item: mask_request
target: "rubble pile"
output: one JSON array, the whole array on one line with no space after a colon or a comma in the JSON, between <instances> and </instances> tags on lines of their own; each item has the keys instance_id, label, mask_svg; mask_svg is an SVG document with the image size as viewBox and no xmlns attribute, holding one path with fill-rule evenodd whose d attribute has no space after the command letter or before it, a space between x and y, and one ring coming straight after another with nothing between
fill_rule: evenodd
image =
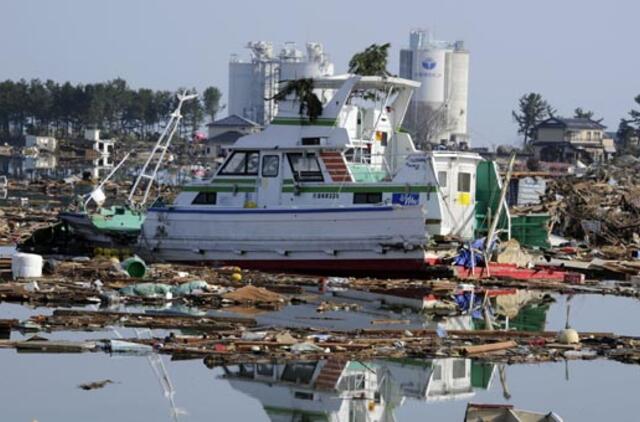
<instances>
[{"instance_id":1,"label":"rubble pile","mask_svg":"<svg viewBox=\"0 0 640 422\"><path fill-rule=\"evenodd\" d=\"M551 214L555 218L554 231L567 238L586 241L590 247L598 247L602 255L608 258L617 258L628 257L633 250L640 249L640 187L637 183L636 178L640 163L634 160L630 161L618 161L619 166L596 167L581 177L573 176L554 180L547 186L546 205Z\"/></svg>"},{"instance_id":2,"label":"rubble pile","mask_svg":"<svg viewBox=\"0 0 640 422\"><path fill-rule=\"evenodd\" d=\"M0 211L0 245L19 243L29 238L34 231L49 226L57 221L59 209L44 209L32 207L3 207Z\"/></svg>"},{"instance_id":3,"label":"rubble pile","mask_svg":"<svg viewBox=\"0 0 640 422\"><path fill-rule=\"evenodd\" d=\"M144 339L135 338L120 340L105 339L81 342L61 341L49 341L42 337L18 341L0 340L0 348L14 348L19 351L59 353L104 352L113 351L115 341L120 349L145 351L171 355L173 359L185 359L204 358L205 364L210 367L241 363L268 363L290 361L315 361L320 359L369 360L379 358L422 358L467 357L497 363L526 363L576 359L590 359L603 358L629 363L640 363L640 338L606 333L576 333L575 341L565 342L558 333L549 331L525 332L482 330L453 330L442 332L427 329L403 330L389 330L365 329L344 331L322 330L309 328L251 329L231 329L216 320L214 329L198 335L174 335ZM45 324L72 323L82 318L82 314L56 312L52 317L38 316L32 317L32 321ZM129 321L130 326L137 326L136 319L146 316L121 314L120 319ZM167 325L175 325L180 318L166 316ZM209 324L203 318L201 328Z\"/></svg>"}]
</instances>

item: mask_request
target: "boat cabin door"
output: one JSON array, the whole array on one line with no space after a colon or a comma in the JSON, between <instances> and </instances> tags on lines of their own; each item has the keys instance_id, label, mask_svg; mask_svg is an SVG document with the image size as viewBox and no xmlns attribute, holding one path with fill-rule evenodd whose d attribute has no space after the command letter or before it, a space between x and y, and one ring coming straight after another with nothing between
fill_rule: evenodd
<instances>
[{"instance_id":1,"label":"boat cabin door","mask_svg":"<svg viewBox=\"0 0 640 422\"><path fill-rule=\"evenodd\" d=\"M472 239L474 234L475 202L475 185L476 163L472 160L466 160L453 157L437 157L436 162L437 175L443 199L443 217L442 228L443 234L452 234L468 239Z\"/></svg>"},{"instance_id":2,"label":"boat cabin door","mask_svg":"<svg viewBox=\"0 0 640 422\"><path fill-rule=\"evenodd\" d=\"M282 158L280 153L263 152L261 158L258 188L258 207L263 207L278 206L280 203L282 184Z\"/></svg>"}]
</instances>

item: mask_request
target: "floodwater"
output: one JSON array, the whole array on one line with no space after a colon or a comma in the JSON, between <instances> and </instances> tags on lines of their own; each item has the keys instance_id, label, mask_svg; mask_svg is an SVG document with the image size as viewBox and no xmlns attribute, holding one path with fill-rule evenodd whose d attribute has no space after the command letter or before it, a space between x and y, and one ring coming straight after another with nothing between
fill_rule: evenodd
<instances>
[{"instance_id":1,"label":"floodwater","mask_svg":"<svg viewBox=\"0 0 640 422\"><path fill-rule=\"evenodd\" d=\"M3 397L2 420L62 422L71 421L172 421L173 407L145 357L112 357L102 354L54 355L18 354L14 351L2 350L0 356L3 375L0 379L0 391ZM434 382L434 373L427 368L391 364L391 383L401 391L390 409L396 420L447 421L463 421L466 402L489 403L510 403L521 408L557 412L567 421L601 421L616 416L615 421L637 421L637 392L640 387L640 367L605 361L563 363L506 367L506 385L511 397L505 400L497 368L492 367L487 386L467 388L474 380L464 374L459 381L465 392L457 394L427 395L415 389L401 387L407 377L421 387ZM173 399L181 421L267 421L274 408L287 409L291 415L304 416L310 407L316 412L333 417L326 420L350 421L344 416L343 407L353 405L355 401L335 395L315 400L295 399L295 391L309 391L308 388L289 387L252 380L233 384L221 377L223 369L209 370L200 360L172 362L163 357L174 391ZM99 390L85 391L77 388L77 384L108 379L115 382ZM425 366L439 364L446 366L446 360L432 362L424 362ZM466 366L472 366L469 360L461 360ZM281 420L304 420L291 418ZM384 362L377 365L384 368Z\"/></svg>"},{"instance_id":2,"label":"floodwater","mask_svg":"<svg viewBox=\"0 0 640 422\"><path fill-rule=\"evenodd\" d=\"M635 406L640 385L640 367L602 360L506 366L479 363L466 359L452 359L352 362L344 364L337 392L329 392L306 382L313 373L318 374L324 362L309 365L243 366L230 366L226 375L222 368L208 369L201 360L171 362L166 356L160 360L143 357L116 357L102 353L57 355L25 354L0 349L0 393L3 397L0 421L61 421L80 420L103 421L216 421L220 420L257 421L279 420L386 421L462 421L467 403L508 403L520 408L543 412L554 411L568 421L637 421ZM581 331L610 331L623 334L639 335L640 304L635 299L590 295L580 295L569 298L558 295L546 313L545 329L554 330L564 327L566 320L566 301L570 302L570 325ZM286 325L287 321L316 325L320 320L331 326L371 326L369 320L388 317L409 318L413 326L421 324L415 315L397 314L365 308L360 312L337 311L315 314L315 305L302 305L257 316L262 323ZM32 309L15 304L0 304L0 318L27 318L32 315L51 313L47 308ZM59 333L42 335L54 339L117 338L113 330L89 333ZM100 390L86 391L77 388L79 384L106 379L114 381ZM132 330L118 329L125 336L135 336ZM327 319L309 321L303 315ZM163 388L162 379L170 380ZM352 380L343 385L342 378ZM167 334L159 331L155 335Z\"/></svg>"}]
</instances>

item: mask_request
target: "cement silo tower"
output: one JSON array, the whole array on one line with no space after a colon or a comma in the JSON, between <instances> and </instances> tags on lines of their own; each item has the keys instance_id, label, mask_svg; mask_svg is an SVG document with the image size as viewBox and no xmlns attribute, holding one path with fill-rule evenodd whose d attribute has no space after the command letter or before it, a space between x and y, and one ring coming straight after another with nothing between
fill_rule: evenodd
<instances>
[{"instance_id":1,"label":"cement silo tower","mask_svg":"<svg viewBox=\"0 0 640 422\"><path fill-rule=\"evenodd\" d=\"M411 106L406 119L407 127L412 133L417 143L423 147L429 144L446 144L450 146L458 146L462 143L468 143L467 115L468 97L469 54L465 49L462 41L450 42L434 40L429 31L415 30L410 32L410 44L408 49L402 49L400 53L400 76L421 82L421 86L414 95Z\"/></svg>"},{"instance_id":2,"label":"cement silo tower","mask_svg":"<svg viewBox=\"0 0 640 422\"><path fill-rule=\"evenodd\" d=\"M274 104L264 100L270 98L277 92L278 70L278 64L273 55L273 43L262 41L256 42L249 42L246 46L250 51L251 57L250 61L241 61L234 54L229 64L229 94L228 111L230 115L236 114L261 124L270 121L275 114Z\"/></svg>"},{"instance_id":3,"label":"cement silo tower","mask_svg":"<svg viewBox=\"0 0 640 422\"><path fill-rule=\"evenodd\" d=\"M332 75L334 68L320 43L307 43L306 55L292 43L285 43L277 57L273 53L273 43L264 41L248 42L247 47L251 53L251 61L241 61L234 54L229 64L229 98L228 111L230 115L236 114L264 125L271 121L277 112L277 104L271 98L277 93L282 81Z\"/></svg>"}]
</instances>

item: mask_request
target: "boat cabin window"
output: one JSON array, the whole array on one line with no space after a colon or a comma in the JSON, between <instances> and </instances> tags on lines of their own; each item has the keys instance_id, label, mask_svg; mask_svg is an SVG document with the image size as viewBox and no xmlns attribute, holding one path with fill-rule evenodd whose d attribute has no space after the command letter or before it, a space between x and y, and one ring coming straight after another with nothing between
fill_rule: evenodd
<instances>
[{"instance_id":1,"label":"boat cabin window","mask_svg":"<svg viewBox=\"0 0 640 422\"><path fill-rule=\"evenodd\" d=\"M264 155L262 161L262 177L277 177L279 172L279 155Z\"/></svg>"},{"instance_id":2,"label":"boat cabin window","mask_svg":"<svg viewBox=\"0 0 640 422\"><path fill-rule=\"evenodd\" d=\"M447 186L447 172L445 171L439 171L437 175L438 181L439 184L441 188L446 188Z\"/></svg>"},{"instance_id":3,"label":"boat cabin window","mask_svg":"<svg viewBox=\"0 0 640 422\"><path fill-rule=\"evenodd\" d=\"M462 359L457 359L453 361L453 366L452 370L453 374L452 374L454 379L458 379L465 378L466 376L466 360Z\"/></svg>"},{"instance_id":4,"label":"boat cabin window","mask_svg":"<svg viewBox=\"0 0 640 422\"><path fill-rule=\"evenodd\" d=\"M315 154L287 153L288 158L295 181L316 181L323 182L323 177L318 160Z\"/></svg>"},{"instance_id":5,"label":"boat cabin window","mask_svg":"<svg viewBox=\"0 0 640 422\"><path fill-rule=\"evenodd\" d=\"M438 381L442 379L442 366L439 364L438 364L434 366L432 374L433 374L432 377L433 380Z\"/></svg>"},{"instance_id":6,"label":"boat cabin window","mask_svg":"<svg viewBox=\"0 0 640 422\"><path fill-rule=\"evenodd\" d=\"M284 381L299 383L308 384L310 383L316 368L317 362L294 362L286 364L282 374L281 379Z\"/></svg>"},{"instance_id":7,"label":"boat cabin window","mask_svg":"<svg viewBox=\"0 0 640 422\"><path fill-rule=\"evenodd\" d=\"M274 366L271 364L257 364L257 372L259 375L266 376L273 376L274 372Z\"/></svg>"},{"instance_id":8,"label":"boat cabin window","mask_svg":"<svg viewBox=\"0 0 640 422\"><path fill-rule=\"evenodd\" d=\"M353 198L353 204L377 204L382 202L382 193L378 192L364 192L362 193L354 193Z\"/></svg>"},{"instance_id":9,"label":"boat cabin window","mask_svg":"<svg viewBox=\"0 0 640 422\"><path fill-rule=\"evenodd\" d=\"M358 373L353 374L345 375L341 377L338 385L338 389L342 391L350 391L361 390L366 387L364 374Z\"/></svg>"},{"instance_id":10,"label":"boat cabin window","mask_svg":"<svg viewBox=\"0 0 640 422\"><path fill-rule=\"evenodd\" d=\"M259 157L259 153L256 151L235 151L227 160L219 174L224 175L258 175Z\"/></svg>"},{"instance_id":11,"label":"boat cabin window","mask_svg":"<svg viewBox=\"0 0 640 422\"><path fill-rule=\"evenodd\" d=\"M458 192L465 192L470 193L471 191L471 174L469 173L462 172L458 173Z\"/></svg>"},{"instance_id":12,"label":"boat cabin window","mask_svg":"<svg viewBox=\"0 0 640 422\"><path fill-rule=\"evenodd\" d=\"M314 394L309 392L297 391L294 392L294 396L296 399L309 400L313 400L314 398Z\"/></svg>"},{"instance_id":13,"label":"boat cabin window","mask_svg":"<svg viewBox=\"0 0 640 422\"><path fill-rule=\"evenodd\" d=\"M319 137L307 137L301 139L301 144L305 146L314 145L320 145L321 141Z\"/></svg>"},{"instance_id":14,"label":"boat cabin window","mask_svg":"<svg viewBox=\"0 0 640 422\"><path fill-rule=\"evenodd\" d=\"M200 205L215 205L216 203L217 196L216 192L200 192L194 199L191 204Z\"/></svg>"}]
</instances>

